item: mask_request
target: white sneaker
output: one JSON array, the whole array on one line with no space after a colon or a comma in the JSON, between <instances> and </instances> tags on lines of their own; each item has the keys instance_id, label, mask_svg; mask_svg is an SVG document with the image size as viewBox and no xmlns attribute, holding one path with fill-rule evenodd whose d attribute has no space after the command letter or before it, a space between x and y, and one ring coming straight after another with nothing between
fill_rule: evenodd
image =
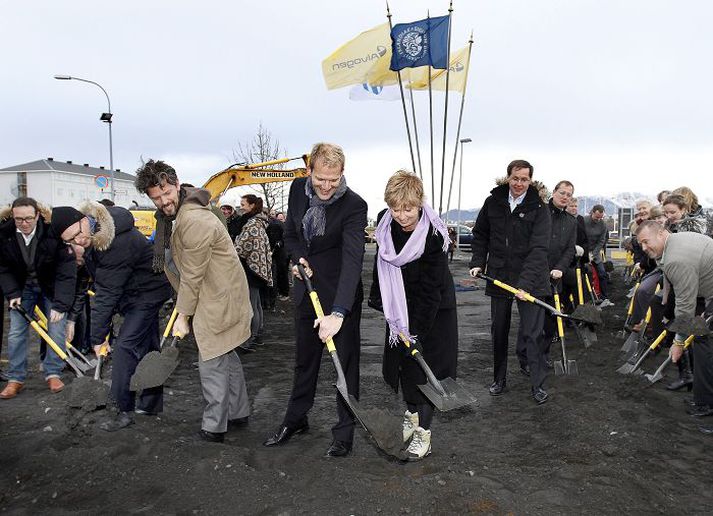
<instances>
[{"instance_id":1,"label":"white sneaker","mask_svg":"<svg viewBox=\"0 0 713 516\"><path fill-rule=\"evenodd\" d=\"M411 437L419 424L419 418L418 413L412 413L408 410L406 410L404 415L403 424L403 442L406 443Z\"/></svg>"},{"instance_id":2,"label":"white sneaker","mask_svg":"<svg viewBox=\"0 0 713 516\"><path fill-rule=\"evenodd\" d=\"M604 299L600 304L599 306L603 308L603 307L607 307L614 306L614 303L607 299Z\"/></svg>"},{"instance_id":3,"label":"white sneaker","mask_svg":"<svg viewBox=\"0 0 713 516\"><path fill-rule=\"evenodd\" d=\"M414 431L409 445L406 451L407 461L417 461L422 459L431 453L431 430L425 430L419 426Z\"/></svg>"}]
</instances>

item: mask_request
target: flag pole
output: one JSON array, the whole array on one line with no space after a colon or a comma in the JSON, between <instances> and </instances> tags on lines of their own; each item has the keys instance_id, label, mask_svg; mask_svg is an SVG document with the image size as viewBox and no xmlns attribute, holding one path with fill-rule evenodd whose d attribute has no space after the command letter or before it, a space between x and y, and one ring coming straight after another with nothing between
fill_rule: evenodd
<instances>
[{"instance_id":1,"label":"flag pole","mask_svg":"<svg viewBox=\"0 0 713 516\"><path fill-rule=\"evenodd\" d=\"M398 70L397 74L402 105L406 128L407 136L408 140L413 171L416 171L416 165L414 156L413 147L410 130L410 126L408 120L407 111L405 103L405 99L403 89L403 85L400 70ZM393 28L390 10L389 5L387 0L386 4L387 10L387 16L389 24L390 32Z\"/></svg>"},{"instance_id":2,"label":"flag pole","mask_svg":"<svg viewBox=\"0 0 713 516\"><path fill-rule=\"evenodd\" d=\"M473 42L473 33L471 30L466 68L466 74L463 87L457 132L456 136L452 167L446 212L448 213L450 206L455 170L458 148L458 144L460 137L464 107L465 97L469 71L469 67Z\"/></svg>"},{"instance_id":3,"label":"flag pole","mask_svg":"<svg viewBox=\"0 0 713 516\"><path fill-rule=\"evenodd\" d=\"M418 170L419 176L423 181L422 169L422 165L420 153L420 146L418 133L414 99L413 94L413 88L409 88L409 93L412 112L412 117L414 128L414 134L416 145L416 149L418 164Z\"/></svg>"},{"instance_id":4,"label":"flag pole","mask_svg":"<svg viewBox=\"0 0 713 516\"><path fill-rule=\"evenodd\" d=\"M436 200L435 199L435 188L434 177L435 173L434 166L434 151L433 128L433 111L432 88L432 83L431 66L429 63L428 68L428 83L429 105L429 114L430 136L430 154L431 176L431 189L432 193L431 198L431 204L435 207ZM430 21L430 9L427 16Z\"/></svg>"},{"instance_id":5,"label":"flag pole","mask_svg":"<svg viewBox=\"0 0 713 516\"><path fill-rule=\"evenodd\" d=\"M439 195L439 207L438 212L440 217L442 211L443 191L445 171L445 158L446 148L447 126L448 101L449 87L450 55L452 24L452 0L451 0L449 6L449 20L448 33L447 56L445 103L444 112L443 146L442 151L442 164L441 179Z\"/></svg>"}]
</instances>

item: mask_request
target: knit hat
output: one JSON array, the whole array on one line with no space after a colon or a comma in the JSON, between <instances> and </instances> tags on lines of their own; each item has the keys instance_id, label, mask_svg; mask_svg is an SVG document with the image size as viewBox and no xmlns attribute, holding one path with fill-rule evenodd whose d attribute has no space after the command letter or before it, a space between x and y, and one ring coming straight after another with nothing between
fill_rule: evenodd
<instances>
[{"instance_id":1,"label":"knit hat","mask_svg":"<svg viewBox=\"0 0 713 516\"><path fill-rule=\"evenodd\" d=\"M68 228L72 225L84 218L84 214L72 207L67 206L53 207L51 218L51 227L54 233L59 236Z\"/></svg>"}]
</instances>

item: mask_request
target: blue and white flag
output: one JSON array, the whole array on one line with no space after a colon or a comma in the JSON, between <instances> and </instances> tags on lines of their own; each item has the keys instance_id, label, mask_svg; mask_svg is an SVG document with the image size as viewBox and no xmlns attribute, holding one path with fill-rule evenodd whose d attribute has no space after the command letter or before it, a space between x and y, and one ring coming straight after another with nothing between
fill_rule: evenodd
<instances>
[{"instance_id":1,"label":"blue and white flag","mask_svg":"<svg viewBox=\"0 0 713 516\"><path fill-rule=\"evenodd\" d=\"M395 101L400 99L400 92L397 86L386 86L380 85L376 86L366 83L353 86L349 93L350 100L357 101L374 100Z\"/></svg>"},{"instance_id":2,"label":"blue and white flag","mask_svg":"<svg viewBox=\"0 0 713 516\"><path fill-rule=\"evenodd\" d=\"M440 17L429 18L409 23L396 25L391 29L392 49L392 55L390 69L396 71L406 68L425 66L430 66L437 69L446 69L448 65L448 49L449 15Z\"/></svg>"}]
</instances>

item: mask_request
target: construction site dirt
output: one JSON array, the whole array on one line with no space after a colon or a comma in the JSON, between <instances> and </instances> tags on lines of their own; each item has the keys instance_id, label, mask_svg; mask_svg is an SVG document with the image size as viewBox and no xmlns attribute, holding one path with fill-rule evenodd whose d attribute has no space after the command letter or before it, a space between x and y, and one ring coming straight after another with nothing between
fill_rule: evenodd
<instances>
[{"instance_id":1,"label":"construction site dirt","mask_svg":"<svg viewBox=\"0 0 713 516\"><path fill-rule=\"evenodd\" d=\"M545 385L551 399L541 406L532 400L528 378L521 374L514 352L517 318L513 322L507 393L491 398L487 389L492 380L492 347L490 337L490 304L481 281L477 290L471 290L467 272L468 255L457 255L451 267L458 288L459 348L458 382L478 398L474 406L437 414L432 427L432 454L420 462L404 463L378 452L361 428L357 429L352 455L346 458L325 458L335 417L334 367L325 352L315 403L309 415L310 431L293 437L285 446L266 448L261 443L281 423L292 385L294 361L294 337L291 301L278 301L276 311L266 313L264 346L242 357L253 410L247 425L227 431L224 444L208 443L197 438L203 406L195 345L190 337L179 343L181 363L165 384L165 411L157 417L136 415L136 424L115 433L104 432L96 425L108 415L90 403L81 408L69 407L70 385L60 394L51 394L38 371L37 345L30 350L31 374L23 391L13 400L0 400L0 511L9 514L453 514L709 514L713 505L713 438L698 432L698 425L712 422L687 416L682 399L690 394L665 390L666 379L652 386L643 376L619 375L621 339L615 336L624 324L627 289L619 269L613 273L615 306L603 309L597 344L585 349L572 329L567 329L568 359L577 361L578 376L549 376ZM404 403L382 380L381 361L384 342L384 316L363 304L360 405L403 415ZM371 283L374 251L369 245L363 273L365 292ZM665 349L642 364L649 373L667 356ZM560 358L560 346L552 345L552 359ZM668 380L676 374L675 366L667 370Z\"/></svg>"}]
</instances>

